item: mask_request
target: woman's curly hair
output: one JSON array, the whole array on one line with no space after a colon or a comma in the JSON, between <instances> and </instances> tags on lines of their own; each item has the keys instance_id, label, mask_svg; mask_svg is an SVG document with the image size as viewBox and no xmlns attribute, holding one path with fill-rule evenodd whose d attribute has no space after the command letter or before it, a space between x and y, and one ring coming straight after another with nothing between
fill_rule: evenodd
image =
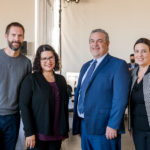
<instances>
[{"instance_id":1,"label":"woman's curly hair","mask_svg":"<svg viewBox=\"0 0 150 150\"><path fill-rule=\"evenodd\" d=\"M53 53L55 58L55 65L54 70L56 71L60 70L60 62L58 54L57 54L52 46L45 44L47 45L43 45L39 46L39 48L37 50L35 58L33 64L33 72L42 73L42 70L40 62L41 57L41 53L45 51L49 51Z\"/></svg>"}]
</instances>

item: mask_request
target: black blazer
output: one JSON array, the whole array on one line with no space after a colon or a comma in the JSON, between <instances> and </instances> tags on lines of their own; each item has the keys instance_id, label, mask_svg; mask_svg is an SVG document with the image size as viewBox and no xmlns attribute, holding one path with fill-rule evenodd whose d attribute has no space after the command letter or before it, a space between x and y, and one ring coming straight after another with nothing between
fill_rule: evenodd
<instances>
[{"instance_id":1,"label":"black blazer","mask_svg":"<svg viewBox=\"0 0 150 150\"><path fill-rule=\"evenodd\" d=\"M21 86L19 101L19 105L21 110L21 114L24 126L25 134L26 136L30 136L38 133L47 135L52 136L53 134L54 114L55 105L55 101L51 86L49 84L41 73L32 73L34 74L29 74L24 80ZM68 120L68 102L67 85L65 79L62 75L55 74L55 80L59 90L60 99L59 112L59 116L58 131L60 135L67 136L68 134L69 129Z\"/></svg>"},{"instance_id":2,"label":"black blazer","mask_svg":"<svg viewBox=\"0 0 150 150\"><path fill-rule=\"evenodd\" d=\"M145 74L143 78L143 88L144 100L147 114L149 126L150 126L150 110L149 112L150 108L150 104L149 106L150 102L150 89L149 91L150 87L150 72L149 72ZM133 120L131 113L133 108L131 107L133 107L132 104L131 99L129 99L128 110L128 130L131 131L132 129L132 118ZM133 70L132 75L132 80L131 89L130 96L131 98L131 93L134 85L138 77L137 74L137 70L138 72L139 67L137 67ZM149 71L150 67L150 65L148 69Z\"/></svg>"}]
</instances>

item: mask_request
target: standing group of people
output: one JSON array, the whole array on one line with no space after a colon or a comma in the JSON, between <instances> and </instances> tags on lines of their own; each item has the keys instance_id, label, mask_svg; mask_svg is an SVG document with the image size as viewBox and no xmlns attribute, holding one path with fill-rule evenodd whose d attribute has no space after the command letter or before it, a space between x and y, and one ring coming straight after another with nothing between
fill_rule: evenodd
<instances>
[{"instance_id":1,"label":"standing group of people","mask_svg":"<svg viewBox=\"0 0 150 150\"><path fill-rule=\"evenodd\" d=\"M82 66L75 94L75 98L73 122L73 127L72 129L73 135L77 134L81 134L81 144L82 150L121 150L121 134L125 132L124 125L124 113L128 103L129 115L129 129L132 135L135 144L136 150L148 150L150 147L150 65L150 40L143 38L137 40L134 46L134 52L135 60L138 65L132 71L132 73L129 72L127 63L123 60L112 56L108 53L109 47L109 36L107 32L101 29L96 29L91 32L89 39L90 52L93 58ZM68 137L69 126L68 123L68 104L69 96L67 90L67 83L63 76L54 72L60 70L60 61L58 56L54 49L49 45L42 45L37 49L32 68L30 60L20 53L21 46L24 39L24 35L25 31L23 26L17 22L13 22L7 26L5 34L8 46L0 51L0 66L1 66L0 81L0 146L2 150L15 150L19 130L20 118L20 110L24 128L25 138L25 142L27 149L38 150L60 150L62 141Z\"/></svg>"},{"instance_id":2,"label":"standing group of people","mask_svg":"<svg viewBox=\"0 0 150 150\"><path fill-rule=\"evenodd\" d=\"M20 85L22 81L27 74L31 73L31 64L30 60L21 54L20 51L21 46L24 39L24 35L25 31L23 26L19 23L15 22L13 22L6 27L5 35L8 45L6 48L0 50L0 71L1 69L0 76L0 149L5 150L14 150L15 148L16 143L18 135L20 122L20 117L18 103L19 99L19 95Z\"/></svg>"},{"instance_id":3,"label":"standing group of people","mask_svg":"<svg viewBox=\"0 0 150 150\"><path fill-rule=\"evenodd\" d=\"M8 46L0 51L0 65L1 69L0 78L0 140L0 146L2 150L15 150L19 130L20 120L20 115L19 110L21 110L21 115L24 127L25 139L25 144L27 149L40 150L60 150L61 145L61 141L68 137L69 126L68 125L68 99L67 86L65 78L61 75L54 73L60 69L60 61L58 56L54 49L49 45L41 45L37 50L35 58L33 63L33 67L31 67L31 63L29 59L21 54L20 51L24 38L24 28L21 24L17 22L13 22L7 26L5 36L8 42ZM20 150L24 150L24 145L18 149Z\"/></svg>"}]
</instances>

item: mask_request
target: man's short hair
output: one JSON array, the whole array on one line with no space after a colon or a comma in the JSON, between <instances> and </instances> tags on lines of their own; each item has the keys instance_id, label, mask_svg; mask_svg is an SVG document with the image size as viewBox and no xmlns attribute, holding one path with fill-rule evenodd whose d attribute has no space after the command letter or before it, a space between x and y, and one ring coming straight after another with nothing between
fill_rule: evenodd
<instances>
[{"instance_id":1,"label":"man's short hair","mask_svg":"<svg viewBox=\"0 0 150 150\"><path fill-rule=\"evenodd\" d=\"M134 56L134 54L130 54L130 58L132 56Z\"/></svg>"},{"instance_id":2,"label":"man's short hair","mask_svg":"<svg viewBox=\"0 0 150 150\"><path fill-rule=\"evenodd\" d=\"M109 43L109 36L107 32L105 30L101 29L95 29L91 31L90 38L91 36L91 34L98 32L103 33L105 36L105 42L108 43Z\"/></svg>"},{"instance_id":3,"label":"man's short hair","mask_svg":"<svg viewBox=\"0 0 150 150\"><path fill-rule=\"evenodd\" d=\"M24 35L25 30L23 26L23 25L18 22L11 22L13 23L8 24L6 28L5 34L9 34L10 28L13 26L22 28L23 32Z\"/></svg>"}]
</instances>

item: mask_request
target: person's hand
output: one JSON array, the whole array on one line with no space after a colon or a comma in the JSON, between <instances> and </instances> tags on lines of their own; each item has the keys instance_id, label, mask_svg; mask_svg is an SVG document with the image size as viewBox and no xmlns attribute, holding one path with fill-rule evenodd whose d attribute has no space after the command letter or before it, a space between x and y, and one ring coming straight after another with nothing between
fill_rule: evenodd
<instances>
[{"instance_id":1,"label":"person's hand","mask_svg":"<svg viewBox=\"0 0 150 150\"><path fill-rule=\"evenodd\" d=\"M129 68L129 71L132 71L132 68Z\"/></svg>"},{"instance_id":2,"label":"person's hand","mask_svg":"<svg viewBox=\"0 0 150 150\"><path fill-rule=\"evenodd\" d=\"M31 148L30 149L34 148L35 144L35 135L31 135L33 136L26 137L26 142L25 140L26 146L27 147Z\"/></svg>"},{"instance_id":3,"label":"person's hand","mask_svg":"<svg viewBox=\"0 0 150 150\"><path fill-rule=\"evenodd\" d=\"M111 140L117 137L117 130L109 127L107 125L106 130L106 138L109 140Z\"/></svg>"}]
</instances>

